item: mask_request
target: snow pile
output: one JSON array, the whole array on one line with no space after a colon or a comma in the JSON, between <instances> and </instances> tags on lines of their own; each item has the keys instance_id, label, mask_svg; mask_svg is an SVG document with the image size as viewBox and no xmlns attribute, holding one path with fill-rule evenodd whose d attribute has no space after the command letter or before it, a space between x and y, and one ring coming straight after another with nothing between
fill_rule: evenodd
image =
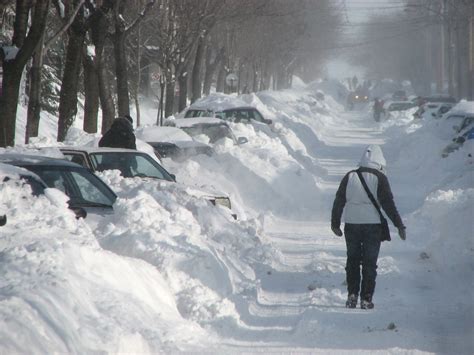
<instances>
[{"instance_id":1,"label":"snow pile","mask_svg":"<svg viewBox=\"0 0 474 355\"><path fill-rule=\"evenodd\" d=\"M65 203L54 205L46 196L32 197L27 186L20 186L13 180L2 183L0 193L2 206L8 211L8 224L1 229L2 237L0 241L2 278L1 285L0 317L2 324L0 328L0 342L3 353L22 353L77 352L103 351L110 352L149 351L149 346L165 349L177 349L168 342L174 337L161 331L166 328L170 334L184 332L189 334L190 341L201 332L200 328L182 319L174 299L160 273L152 266L139 260L121 257L102 249L85 221L76 219ZM141 334L148 334L146 341Z\"/></svg>"}]
</instances>

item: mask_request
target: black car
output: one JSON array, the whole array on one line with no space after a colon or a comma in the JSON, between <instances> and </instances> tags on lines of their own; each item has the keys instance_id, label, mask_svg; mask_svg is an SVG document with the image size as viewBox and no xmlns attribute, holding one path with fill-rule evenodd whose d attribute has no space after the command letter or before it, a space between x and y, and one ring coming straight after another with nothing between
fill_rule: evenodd
<instances>
[{"instance_id":1,"label":"black car","mask_svg":"<svg viewBox=\"0 0 474 355\"><path fill-rule=\"evenodd\" d=\"M113 205L117 197L115 193L99 178L88 169L76 164L63 159L58 159L34 155L12 154L0 154L0 162L2 163L24 168L39 176L46 185L51 188L57 188L66 194L70 199L68 202L70 209L77 211L84 211L101 215L113 212ZM41 193L39 185L39 193Z\"/></svg>"}]
</instances>

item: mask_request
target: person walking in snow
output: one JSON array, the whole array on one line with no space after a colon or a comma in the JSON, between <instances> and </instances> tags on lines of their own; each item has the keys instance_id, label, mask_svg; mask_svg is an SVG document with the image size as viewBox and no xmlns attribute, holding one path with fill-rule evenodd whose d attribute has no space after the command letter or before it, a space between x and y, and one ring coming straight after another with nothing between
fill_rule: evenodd
<instances>
[{"instance_id":1,"label":"person walking in snow","mask_svg":"<svg viewBox=\"0 0 474 355\"><path fill-rule=\"evenodd\" d=\"M107 132L102 137L99 142L99 147L125 148L130 149L136 149L136 139L133 128L133 120L130 115L125 115L125 117L120 117L115 119L113 123Z\"/></svg>"},{"instance_id":2,"label":"person walking in snow","mask_svg":"<svg viewBox=\"0 0 474 355\"><path fill-rule=\"evenodd\" d=\"M389 182L384 173L386 162L381 149L378 145L369 145L365 150L357 170L351 170L343 178L337 191L333 205L331 220L331 229L339 238L344 234L340 228L342 215L344 210L344 231L347 250L346 273L348 296L346 307L355 309L360 293L361 299L360 305L362 309L371 309L375 306L372 301L376 283L377 270L377 260L382 240L391 240L384 234L384 225L386 221L380 212L380 206L398 229L399 236L402 240L406 239L405 227L395 205ZM362 267L362 280L361 277L361 265Z\"/></svg>"}]
</instances>

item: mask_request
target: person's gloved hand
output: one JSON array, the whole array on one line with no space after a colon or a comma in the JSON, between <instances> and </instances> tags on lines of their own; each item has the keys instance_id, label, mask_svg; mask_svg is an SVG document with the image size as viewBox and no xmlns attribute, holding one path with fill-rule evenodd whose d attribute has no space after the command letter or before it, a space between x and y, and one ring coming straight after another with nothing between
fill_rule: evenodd
<instances>
[{"instance_id":1,"label":"person's gloved hand","mask_svg":"<svg viewBox=\"0 0 474 355\"><path fill-rule=\"evenodd\" d=\"M406 229L403 225L403 227L398 228L398 232L400 237L402 240L406 240Z\"/></svg>"},{"instance_id":2,"label":"person's gloved hand","mask_svg":"<svg viewBox=\"0 0 474 355\"><path fill-rule=\"evenodd\" d=\"M343 234L342 230L338 227L334 227L332 226L331 228L333 232L336 236L341 237Z\"/></svg>"}]
</instances>

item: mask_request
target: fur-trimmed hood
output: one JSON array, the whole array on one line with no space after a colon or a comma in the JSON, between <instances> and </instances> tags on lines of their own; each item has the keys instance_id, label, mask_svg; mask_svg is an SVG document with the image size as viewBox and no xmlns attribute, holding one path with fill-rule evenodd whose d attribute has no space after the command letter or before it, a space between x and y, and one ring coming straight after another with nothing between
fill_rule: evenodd
<instances>
[{"instance_id":1,"label":"fur-trimmed hood","mask_svg":"<svg viewBox=\"0 0 474 355\"><path fill-rule=\"evenodd\" d=\"M360 161L359 166L362 167L372 168L377 170L384 171L386 166L386 161L380 146L376 145L369 145L365 150Z\"/></svg>"}]
</instances>

